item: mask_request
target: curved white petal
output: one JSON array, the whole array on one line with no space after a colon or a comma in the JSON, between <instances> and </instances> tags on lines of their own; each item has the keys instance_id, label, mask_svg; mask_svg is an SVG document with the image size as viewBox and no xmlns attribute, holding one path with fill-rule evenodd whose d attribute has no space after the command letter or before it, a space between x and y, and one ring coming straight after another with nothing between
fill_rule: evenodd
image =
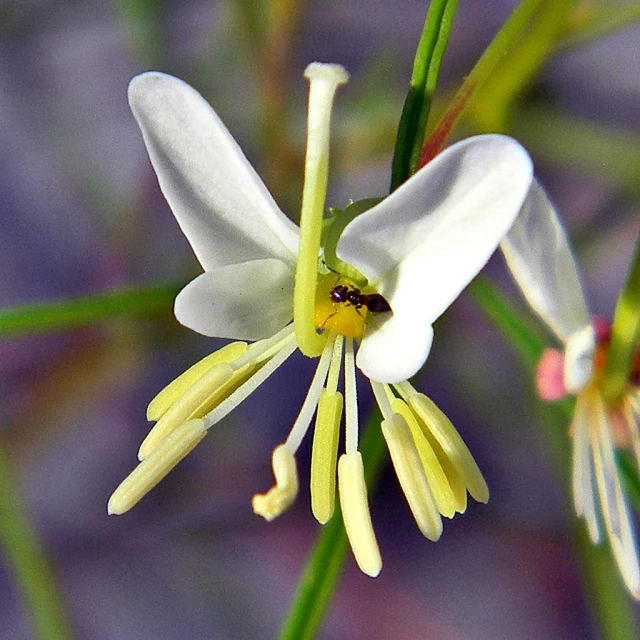
<instances>
[{"instance_id":1,"label":"curved white petal","mask_svg":"<svg viewBox=\"0 0 640 640\"><path fill-rule=\"evenodd\" d=\"M187 285L178 295L175 301L175 316L181 324L206 336L246 340L258 340L272 336L292 319L293 268L278 259L266 259L225 266L204 273Z\"/></svg>"},{"instance_id":2,"label":"curved white petal","mask_svg":"<svg viewBox=\"0 0 640 640\"><path fill-rule=\"evenodd\" d=\"M204 270L248 260L274 257L293 263L297 250L297 228L281 211L231 135L216 114L198 92L177 78L157 72L148 72L134 78L129 85L129 103L140 128L163 193Z\"/></svg>"},{"instance_id":3,"label":"curved white petal","mask_svg":"<svg viewBox=\"0 0 640 640\"><path fill-rule=\"evenodd\" d=\"M509 269L530 305L541 317L563 342L567 342L570 336L590 325L590 319L576 265L566 235L553 206L541 186L534 180L528 196L516 221L501 244Z\"/></svg>"},{"instance_id":4,"label":"curved white petal","mask_svg":"<svg viewBox=\"0 0 640 640\"><path fill-rule=\"evenodd\" d=\"M403 313L401 308L399 313L374 315L370 313L367 317L367 325L364 337L357 353L356 364L364 374L372 380L384 383L396 383L406 380L415 374L424 363L430 350L433 338L433 328L415 313Z\"/></svg>"},{"instance_id":5,"label":"curved white petal","mask_svg":"<svg viewBox=\"0 0 640 640\"><path fill-rule=\"evenodd\" d=\"M527 194L532 178L532 163L521 146L512 139L498 135L485 135L464 140L445 151L379 204L357 218L347 226L339 242L337 252L339 257L359 269L390 303L393 313L375 332L368 330L358 355L358 364L362 370L376 380L394 382L405 379L417 371L428 355L432 334L430 326L486 263L513 222Z\"/></svg>"},{"instance_id":6,"label":"curved white petal","mask_svg":"<svg viewBox=\"0 0 640 640\"><path fill-rule=\"evenodd\" d=\"M433 323L486 263L513 222L527 194L532 178L532 162L519 143L502 135L485 135L470 138L456 144L441 154L375 207L358 217L347 226L338 244L337 255L361 271L389 301L395 315L411 310L428 326Z\"/></svg>"}]
</instances>

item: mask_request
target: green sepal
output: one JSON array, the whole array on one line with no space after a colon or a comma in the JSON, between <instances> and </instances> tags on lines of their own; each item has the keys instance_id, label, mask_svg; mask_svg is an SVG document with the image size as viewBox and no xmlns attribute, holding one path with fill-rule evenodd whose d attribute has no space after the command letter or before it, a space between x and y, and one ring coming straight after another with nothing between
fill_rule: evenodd
<instances>
[{"instance_id":1,"label":"green sepal","mask_svg":"<svg viewBox=\"0 0 640 640\"><path fill-rule=\"evenodd\" d=\"M342 275L346 278L363 287L367 285L367 279L359 270L338 258L336 254L337 245L342 234L347 225L358 216L381 202L382 198L368 198L356 202L352 202L343 210L335 208L329 209L332 217L324 221L322 238L323 258L328 269Z\"/></svg>"}]
</instances>

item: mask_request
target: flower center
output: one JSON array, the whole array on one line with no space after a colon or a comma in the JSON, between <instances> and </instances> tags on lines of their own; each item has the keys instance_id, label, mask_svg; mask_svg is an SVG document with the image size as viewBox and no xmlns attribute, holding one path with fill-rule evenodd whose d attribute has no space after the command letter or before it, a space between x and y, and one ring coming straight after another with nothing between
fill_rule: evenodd
<instances>
[{"instance_id":1,"label":"flower center","mask_svg":"<svg viewBox=\"0 0 640 640\"><path fill-rule=\"evenodd\" d=\"M370 294L364 293L350 280L338 274L331 273L319 276L316 294L314 317L316 329L323 332L333 331L347 337L358 339L362 337L366 323L366 315L370 309L375 311L379 309L371 309L371 305L376 303L383 306L389 304L378 294ZM386 311L391 309L381 308L380 311Z\"/></svg>"}]
</instances>

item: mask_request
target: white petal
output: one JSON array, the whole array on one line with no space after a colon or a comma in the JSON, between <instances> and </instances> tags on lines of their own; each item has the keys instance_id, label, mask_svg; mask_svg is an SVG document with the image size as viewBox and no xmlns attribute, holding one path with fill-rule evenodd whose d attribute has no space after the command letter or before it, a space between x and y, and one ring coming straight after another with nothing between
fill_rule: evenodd
<instances>
[{"instance_id":1,"label":"white petal","mask_svg":"<svg viewBox=\"0 0 640 640\"><path fill-rule=\"evenodd\" d=\"M292 319L293 270L288 264L276 259L260 260L222 267L204 273L187 285L178 295L175 302L175 316L181 324L207 336L236 339L257 340L269 337L281 329Z\"/></svg>"},{"instance_id":2,"label":"white petal","mask_svg":"<svg viewBox=\"0 0 640 640\"><path fill-rule=\"evenodd\" d=\"M297 227L284 216L235 141L216 114L198 92L182 81L162 73L152 72L135 77L129 85L129 103L140 128L163 193L204 270L247 260L276 257L292 263L297 250Z\"/></svg>"},{"instance_id":3,"label":"white petal","mask_svg":"<svg viewBox=\"0 0 640 640\"><path fill-rule=\"evenodd\" d=\"M582 390L591 377L593 366L593 361L596 344L595 330L591 324L590 324L569 336L565 346L563 377L563 383L567 392L574 394Z\"/></svg>"},{"instance_id":4,"label":"white petal","mask_svg":"<svg viewBox=\"0 0 640 640\"><path fill-rule=\"evenodd\" d=\"M357 352L356 364L364 374L372 380L387 383L394 383L406 380L415 374L424 363L430 350L433 338L433 328L418 315L411 313L397 313L390 314L368 314L367 319L367 326L363 340Z\"/></svg>"},{"instance_id":5,"label":"white petal","mask_svg":"<svg viewBox=\"0 0 640 640\"><path fill-rule=\"evenodd\" d=\"M539 184L534 180L526 201L518 217L501 246L509 268L532 308L536 311L564 343L571 336L591 323L576 265L566 235L552 204Z\"/></svg>"},{"instance_id":6,"label":"white petal","mask_svg":"<svg viewBox=\"0 0 640 640\"><path fill-rule=\"evenodd\" d=\"M390 368L397 367L410 340L418 341L409 369L413 373L421 366L428 352L424 331L416 336L402 334L408 327L429 326L444 311L485 264L513 222L527 194L532 177L532 166L528 155L516 141L501 135L486 135L467 139L445 151L379 204L357 218L347 226L338 244L338 256L361 271L389 302L393 310L393 320L387 320L379 340L390 340L404 349ZM365 353L373 341L374 335L370 331L363 346ZM373 378L387 381L398 381L395 373L387 377ZM359 354L361 369L368 357ZM391 347L385 350L390 356Z\"/></svg>"}]
</instances>

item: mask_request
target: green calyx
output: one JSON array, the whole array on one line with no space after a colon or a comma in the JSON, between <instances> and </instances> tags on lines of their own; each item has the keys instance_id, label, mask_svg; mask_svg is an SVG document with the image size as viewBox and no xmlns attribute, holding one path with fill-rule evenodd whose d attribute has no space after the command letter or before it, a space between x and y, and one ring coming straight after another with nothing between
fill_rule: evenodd
<instances>
[{"instance_id":1,"label":"green calyx","mask_svg":"<svg viewBox=\"0 0 640 640\"><path fill-rule=\"evenodd\" d=\"M322 232L323 261L330 270L342 275L360 286L366 286L368 280L356 268L338 258L336 252L338 242L346 226L355 218L379 203L384 198L368 198L356 202L352 202L343 210L334 208L330 208L331 218L325 220Z\"/></svg>"}]
</instances>

